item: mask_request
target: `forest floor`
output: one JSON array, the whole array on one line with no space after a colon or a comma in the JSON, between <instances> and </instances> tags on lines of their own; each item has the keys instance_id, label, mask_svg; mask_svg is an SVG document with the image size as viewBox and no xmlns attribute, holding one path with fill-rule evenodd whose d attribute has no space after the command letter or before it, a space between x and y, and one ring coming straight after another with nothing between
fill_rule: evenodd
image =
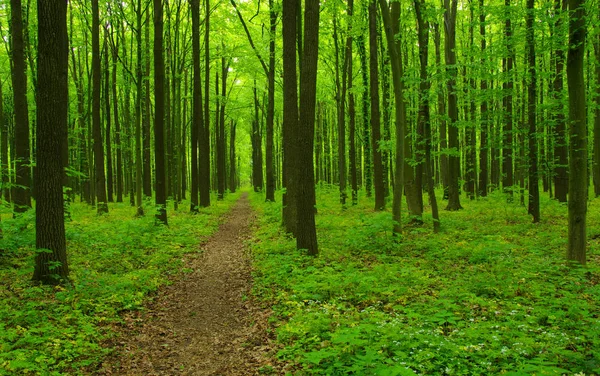
<instances>
[{"instance_id":1,"label":"forest floor","mask_svg":"<svg viewBox=\"0 0 600 376\"><path fill-rule=\"evenodd\" d=\"M251 229L255 216L245 192L234 206L217 232L201 245L203 252L191 254L184 260L185 273L170 285L160 289L155 298L144 310L128 313L113 344L117 347L115 353L106 359L100 369L99 374L106 375L248 375L259 374L263 368L275 370L270 360L275 341L268 329L269 310L262 308L251 296L252 281L251 262L248 252L247 242L251 237Z\"/></svg>"}]
</instances>

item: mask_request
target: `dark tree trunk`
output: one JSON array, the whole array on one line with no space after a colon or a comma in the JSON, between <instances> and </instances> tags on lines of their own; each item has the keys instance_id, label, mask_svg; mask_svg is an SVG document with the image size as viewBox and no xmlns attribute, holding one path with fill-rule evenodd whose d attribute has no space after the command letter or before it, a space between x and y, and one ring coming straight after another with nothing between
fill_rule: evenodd
<instances>
[{"instance_id":1,"label":"dark tree trunk","mask_svg":"<svg viewBox=\"0 0 600 376\"><path fill-rule=\"evenodd\" d=\"M210 207L210 186L211 178L210 174L211 170L210 153L210 111L209 106L210 90L210 0L205 0L205 37L204 41L205 47L205 79L204 112L203 125L199 129L199 136L198 140L199 146L199 185L200 205L203 207Z\"/></svg>"},{"instance_id":2,"label":"dark tree trunk","mask_svg":"<svg viewBox=\"0 0 600 376\"><path fill-rule=\"evenodd\" d=\"M539 177L537 157L538 151L536 120L536 113L537 109L536 102L536 86L537 82L536 77L536 65L534 39L534 0L527 0L526 33L526 43L528 58L528 73L529 77L528 88L528 121L529 129L528 133L529 153L528 159L529 165L529 191L528 212L533 218L533 222L536 223L540 221L539 193Z\"/></svg>"},{"instance_id":3,"label":"dark tree trunk","mask_svg":"<svg viewBox=\"0 0 600 376\"><path fill-rule=\"evenodd\" d=\"M593 153L593 174L594 192L596 197L600 196L600 33L594 45L596 60L595 75L596 73L596 95L595 100L596 106L593 132L594 136Z\"/></svg>"},{"instance_id":4,"label":"dark tree trunk","mask_svg":"<svg viewBox=\"0 0 600 376\"><path fill-rule=\"evenodd\" d=\"M338 167L340 203L344 206L346 203L346 183L347 179L346 174L346 165L345 120L346 115L345 113L346 105L345 101L346 91L346 55L344 52L343 66L340 73L340 50L338 32L338 25L337 16L333 16L333 34L335 50L335 74L337 114L337 124L338 138L337 142L338 150ZM341 73L343 78L339 77Z\"/></svg>"},{"instance_id":5,"label":"dark tree trunk","mask_svg":"<svg viewBox=\"0 0 600 376\"><path fill-rule=\"evenodd\" d=\"M482 197L486 197L488 192L488 168L489 150L490 146L489 137L490 120L489 120L487 95L488 91L488 84L486 79L482 78L480 82L480 88L482 95L482 100L480 105L481 121L480 143L479 166L480 170L479 177L479 193ZM486 11L484 8L484 0L479 0L480 14L479 18L480 24L481 46L481 58L480 63L484 78L487 72L486 65Z\"/></svg>"},{"instance_id":6,"label":"dark tree trunk","mask_svg":"<svg viewBox=\"0 0 600 376\"><path fill-rule=\"evenodd\" d=\"M452 153L448 157L448 203L446 210L454 211L461 209L459 180L460 170L460 160L457 123L458 119L457 92L456 84L457 70L456 63L456 22L457 0L444 0L445 7L445 11L444 15L445 19L445 55L448 74L447 88L448 92L448 115L449 119L448 132L448 146Z\"/></svg>"},{"instance_id":7,"label":"dark tree trunk","mask_svg":"<svg viewBox=\"0 0 600 376\"><path fill-rule=\"evenodd\" d=\"M194 213L198 212L199 184L198 153L199 132L203 132L202 92L200 64L200 34L199 30L200 24L199 8L200 10L199 0L191 0L190 4L192 19L192 45L193 67L193 83L191 137L190 136L191 152L191 191L190 195L191 205L190 211Z\"/></svg>"},{"instance_id":8,"label":"dark tree trunk","mask_svg":"<svg viewBox=\"0 0 600 376\"><path fill-rule=\"evenodd\" d=\"M66 15L67 1L38 1L38 61L37 120L37 142L36 159L38 165L36 215L36 249L50 251L37 253L35 261L33 280L45 284L59 284L67 281L69 273L67 259L64 220L63 191L64 163L60 156L67 130L68 86L68 41Z\"/></svg>"},{"instance_id":9,"label":"dark tree trunk","mask_svg":"<svg viewBox=\"0 0 600 376\"><path fill-rule=\"evenodd\" d=\"M588 153L586 123L586 103L584 73L585 40L586 36L585 13L583 0L569 0L569 6L571 13L569 29L570 37L567 65L567 70L569 101L569 134L570 138L569 159L569 188L568 215L569 225L567 259L576 261L582 264L586 264L586 223L588 190L587 159Z\"/></svg>"},{"instance_id":10,"label":"dark tree trunk","mask_svg":"<svg viewBox=\"0 0 600 376\"><path fill-rule=\"evenodd\" d=\"M98 214L108 213L105 172L104 153L102 134L102 128L100 116L101 104L100 98L101 84L101 69L100 50L99 31L100 25L98 4L98 0L92 0L92 69L93 91L92 116L93 129L94 149L95 181L95 187L97 203L97 210Z\"/></svg>"},{"instance_id":11,"label":"dark tree trunk","mask_svg":"<svg viewBox=\"0 0 600 376\"><path fill-rule=\"evenodd\" d=\"M143 79L142 62L143 53L142 38L142 0L138 0L136 12L136 26L137 30L136 37L137 51L136 74L136 88L135 113L135 199L137 206L136 216L140 216L144 215L142 192L143 194L143 156L142 147L146 147L142 139L142 94L142 83Z\"/></svg>"},{"instance_id":12,"label":"dark tree trunk","mask_svg":"<svg viewBox=\"0 0 600 376\"><path fill-rule=\"evenodd\" d=\"M358 201L357 163L356 148L356 112L355 99L353 89L353 62L352 58L353 34L352 22L354 11L354 0L348 0L347 11L350 22L349 21L348 35L346 45L346 58L348 62L347 72L348 92L349 133L349 167L350 173L352 205L357 205Z\"/></svg>"},{"instance_id":13,"label":"dark tree trunk","mask_svg":"<svg viewBox=\"0 0 600 376\"><path fill-rule=\"evenodd\" d=\"M504 96L503 100L504 108L504 119L502 153L502 184L504 192L512 196L512 186L514 185L513 170L513 76L513 69L514 53L512 45L512 33L510 3L511 0L505 0L505 31L504 35L507 48L508 56L503 60L505 78L503 85Z\"/></svg>"},{"instance_id":14,"label":"dark tree trunk","mask_svg":"<svg viewBox=\"0 0 600 376\"><path fill-rule=\"evenodd\" d=\"M110 79L109 56L108 32L105 28L104 39L104 72L105 83L104 87L105 103L105 116L106 126L105 130L106 146L106 162L107 194L107 198L108 202L114 202L113 191L113 174L112 151L112 145L111 136L112 128L111 105L111 98Z\"/></svg>"},{"instance_id":15,"label":"dark tree trunk","mask_svg":"<svg viewBox=\"0 0 600 376\"><path fill-rule=\"evenodd\" d=\"M315 220L315 190L313 157L317 75L320 5L318 0L305 0L304 24L312 26L304 28L304 43L300 75L300 105L299 110L300 118L297 133L298 146L295 150L297 154L293 161L297 176L296 182L297 186L297 221L296 244L298 249L303 249L310 255L318 255L318 249Z\"/></svg>"},{"instance_id":16,"label":"dark tree trunk","mask_svg":"<svg viewBox=\"0 0 600 376\"><path fill-rule=\"evenodd\" d=\"M2 192L0 192L0 198L3 198L5 202L11 202L11 198L9 186L9 179L10 173L8 159L9 152L8 151L8 131L9 125L8 121L5 121L4 112L4 100L2 84L0 82L0 157L1 161L0 168L0 172L2 188Z\"/></svg>"},{"instance_id":17,"label":"dark tree trunk","mask_svg":"<svg viewBox=\"0 0 600 376\"><path fill-rule=\"evenodd\" d=\"M27 95L27 80L24 49L22 9L21 0L11 0L11 17L12 71L13 102L14 110L14 137L15 176L15 186L13 190L14 213L21 213L31 208L31 193L30 154L29 121Z\"/></svg>"},{"instance_id":18,"label":"dark tree trunk","mask_svg":"<svg viewBox=\"0 0 600 376\"><path fill-rule=\"evenodd\" d=\"M371 123L371 146L373 158L373 176L375 192L375 210L383 210L385 207L385 201L383 181L383 172L381 152L379 149L381 121L380 116L379 93L379 84L377 34L377 3L373 0L369 4L368 10L369 16L369 43L370 51L369 55L370 85Z\"/></svg>"},{"instance_id":19,"label":"dark tree trunk","mask_svg":"<svg viewBox=\"0 0 600 376\"><path fill-rule=\"evenodd\" d=\"M275 187L274 164L273 156L274 150L273 141L274 135L273 127L274 129L275 87L275 37L277 26L277 14L273 0L269 0L270 29L269 56L269 66L267 74L268 84L268 97L267 110L266 133L266 201L275 201Z\"/></svg>"},{"instance_id":20,"label":"dark tree trunk","mask_svg":"<svg viewBox=\"0 0 600 376\"><path fill-rule=\"evenodd\" d=\"M237 187L236 157L236 150L235 146L236 140L236 129L237 125L236 122L232 122L230 130L229 157L229 188L230 192L234 193L236 191Z\"/></svg>"},{"instance_id":21,"label":"dark tree trunk","mask_svg":"<svg viewBox=\"0 0 600 376\"><path fill-rule=\"evenodd\" d=\"M145 24L145 41L144 56L145 60L144 79L144 100L142 110L143 134L143 193L145 197L152 197L152 179L151 156L151 122L152 116L151 111L150 88L150 14L149 10L146 10L147 16Z\"/></svg>"},{"instance_id":22,"label":"dark tree trunk","mask_svg":"<svg viewBox=\"0 0 600 376\"><path fill-rule=\"evenodd\" d=\"M224 200L226 181L226 156L225 152L226 148L225 131L225 111L227 91L227 79L229 67L229 64L224 56L221 59L222 70L221 75L221 93L219 101L220 109L218 116L220 116L216 129L217 133L217 142L216 146L217 156L217 171L218 193L218 200Z\"/></svg>"},{"instance_id":23,"label":"dark tree trunk","mask_svg":"<svg viewBox=\"0 0 600 376\"><path fill-rule=\"evenodd\" d=\"M361 73L363 88L361 100L362 126L362 143L364 159L364 185L367 198L372 196L372 173L370 131L370 106L369 83L367 61L365 41L363 32L358 35L357 41L361 66Z\"/></svg>"},{"instance_id":24,"label":"dark tree trunk","mask_svg":"<svg viewBox=\"0 0 600 376\"><path fill-rule=\"evenodd\" d=\"M431 86L427 71L428 61L429 28L429 24L424 18L422 14L422 7L421 0L414 0L418 29L419 50L420 68L419 73L420 77L419 90L419 105L418 122L422 124L423 129L425 158L425 170L426 186L432 211L433 223L434 232L438 232L440 228L439 212L435 193L431 154L431 126L429 96L428 96Z\"/></svg>"},{"instance_id":25,"label":"dark tree trunk","mask_svg":"<svg viewBox=\"0 0 600 376\"><path fill-rule=\"evenodd\" d=\"M117 97L117 73L118 51L118 45L113 42L112 49L112 60L113 64L112 75L112 91L114 111L115 135L116 157L116 202L123 202L123 162L122 158L123 148L121 144L121 124L119 116L119 109Z\"/></svg>"},{"instance_id":26,"label":"dark tree trunk","mask_svg":"<svg viewBox=\"0 0 600 376\"><path fill-rule=\"evenodd\" d=\"M446 110L446 99L444 98L443 85L443 81L440 79L438 90L438 107L437 112L439 120L439 140L441 154L439 163L440 167L440 172L443 189L443 198L448 200L448 148L447 133ZM437 72L439 77L443 77L445 73L442 66L441 55L441 35L439 22L434 25L434 40Z\"/></svg>"},{"instance_id":27,"label":"dark tree trunk","mask_svg":"<svg viewBox=\"0 0 600 376\"><path fill-rule=\"evenodd\" d=\"M156 218L159 223L167 225L166 197L165 156L165 141L164 134L165 112L165 71L163 51L163 4L162 0L154 0L154 77L155 99L155 117L154 130L155 152L155 182L156 188L155 201L157 208Z\"/></svg>"}]
</instances>

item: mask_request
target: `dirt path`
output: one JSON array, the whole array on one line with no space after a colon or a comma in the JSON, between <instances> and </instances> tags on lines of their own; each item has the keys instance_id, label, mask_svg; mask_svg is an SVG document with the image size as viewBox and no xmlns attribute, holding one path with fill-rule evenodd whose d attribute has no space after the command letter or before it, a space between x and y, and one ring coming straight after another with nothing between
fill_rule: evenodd
<instances>
[{"instance_id":1,"label":"dirt path","mask_svg":"<svg viewBox=\"0 0 600 376\"><path fill-rule=\"evenodd\" d=\"M192 270L170 286L161 289L155 301L142 313L134 313L125 318L126 324L117 346L117 353L105 361L98 374L107 375L258 375L260 368L269 365L268 354L271 348L271 340L267 334L267 312L258 308L247 298L251 288L251 267L245 243L250 236L250 226L254 217L245 193L235 205L219 229L202 247L203 253L187 258L185 267Z\"/></svg>"}]
</instances>

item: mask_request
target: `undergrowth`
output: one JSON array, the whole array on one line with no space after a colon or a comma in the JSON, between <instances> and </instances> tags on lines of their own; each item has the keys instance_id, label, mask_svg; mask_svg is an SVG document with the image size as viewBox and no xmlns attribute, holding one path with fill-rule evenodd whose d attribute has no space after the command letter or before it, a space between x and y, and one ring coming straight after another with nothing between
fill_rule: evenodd
<instances>
[{"instance_id":1,"label":"undergrowth","mask_svg":"<svg viewBox=\"0 0 600 376\"><path fill-rule=\"evenodd\" d=\"M464 211L441 213L442 232L433 234L431 216L425 215L423 227L405 223L404 237L398 242L391 235L392 220L390 212L373 212L373 201L362 197L358 206L340 207L337 188L321 187L317 193L317 225L320 253L315 259L295 249L295 243L280 227L281 204L265 203L258 194L250 198L260 215L253 245L255 261L255 294L274 304L274 319L279 342L284 346L278 356L296 365L298 374L349 375L471 375L494 374L518 375L571 374L600 374L600 199L590 202L588 225L588 267L569 266L565 260L567 225L567 206L542 197L542 224L532 224L525 208L498 193L476 201L463 200Z\"/></svg>"},{"instance_id":2,"label":"undergrowth","mask_svg":"<svg viewBox=\"0 0 600 376\"><path fill-rule=\"evenodd\" d=\"M0 375L31 374L48 375L79 374L99 363L111 349L102 347L100 343L114 335L110 325L119 322L121 311L141 309L159 286L169 283L169 276L182 272L183 254L199 251L199 244L217 229L220 216L227 212L240 194L231 194L223 201L214 200L211 208L201 209L198 215L189 215L189 202L182 202L179 211L168 210L169 227L156 226L151 203L147 202L147 216L134 218L135 208L123 203L110 204L110 213L99 217L94 210L85 204L77 203L71 206L71 220L66 223L67 250L72 283L70 287L54 287L36 286L31 283L35 250L34 209L14 220L8 208L2 208L2 223L3 237L0 241L0 341Z\"/></svg>"}]
</instances>

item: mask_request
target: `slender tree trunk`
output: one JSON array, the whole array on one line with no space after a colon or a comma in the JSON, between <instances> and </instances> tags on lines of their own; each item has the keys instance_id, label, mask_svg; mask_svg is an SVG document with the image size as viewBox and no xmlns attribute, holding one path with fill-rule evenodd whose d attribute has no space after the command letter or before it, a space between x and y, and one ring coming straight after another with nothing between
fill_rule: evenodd
<instances>
[{"instance_id":1,"label":"slender tree trunk","mask_svg":"<svg viewBox=\"0 0 600 376\"><path fill-rule=\"evenodd\" d=\"M198 151L199 134L203 131L202 93L200 62L200 34L199 30L200 24L200 18L199 14L200 4L200 0L191 0L190 4L192 19L192 45L193 67L193 75L192 118L190 144L191 144L191 191L190 195L191 205L190 211L194 213L198 212L199 184Z\"/></svg>"},{"instance_id":2,"label":"slender tree trunk","mask_svg":"<svg viewBox=\"0 0 600 376\"><path fill-rule=\"evenodd\" d=\"M210 173L211 169L210 156L210 111L209 107L210 89L210 6L210 0L205 0L205 33L204 37L205 51L205 81L204 110L203 127L199 128L199 151L200 155L199 166L199 184L200 204L203 208L210 206L210 184L211 180Z\"/></svg>"},{"instance_id":3,"label":"slender tree trunk","mask_svg":"<svg viewBox=\"0 0 600 376\"><path fill-rule=\"evenodd\" d=\"M456 22L457 0L444 0L445 8L446 11L444 15L445 21L445 55L448 74L449 78L447 82L448 98L448 116L450 122L448 128L448 146L452 153L448 157L448 203L446 210L453 211L461 209L460 198L459 194L460 190L459 184L460 166L460 160L457 123L458 119L457 93L456 82L457 73L456 60Z\"/></svg>"},{"instance_id":4,"label":"slender tree trunk","mask_svg":"<svg viewBox=\"0 0 600 376\"><path fill-rule=\"evenodd\" d=\"M564 106L563 103L564 94L563 85L564 60L565 58L562 43L557 43L554 53L555 72L553 85L554 113L555 128L554 133L555 137L554 144L554 153L555 157L554 168L555 198L560 202L567 202L568 186L568 151L566 134L567 133ZM567 0L555 0L555 4L554 9L556 21L554 24L554 31L553 36L555 39L565 34L562 33L563 18L567 5Z\"/></svg>"},{"instance_id":5,"label":"slender tree trunk","mask_svg":"<svg viewBox=\"0 0 600 376\"><path fill-rule=\"evenodd\" d=\"M528 57L528 74L529 78L528 87L528 120L529 130L528 134L529 148L529 193L528 212L533 218L533 222L536 223L540 221L538 164L537 160L538 150L536 122L536 113L537 109L536 102L536 93L537 87L535 49L534 42L534 0L527 0L526 33L526 42Z\"/></svg>"},{"instance_id":6,"label":"slender tree trunk","mask_svg":"<svg viewBox=\"0 0 600 376\"><path fill-rule=\"evenodd\" d=\"M274 151L273 140L275 98L275 40L277 25L277 13L275 10L275 5L273 0L269 0L270 30L269 36L270 40L269 45L269 66L267 74L268 84L268 96L267 111L266 134L266 201L275 201L275 187L274 164L273 155Z\"/></svg>"},{"instance_id":7,"label":"slender tree trunk","mask_svg":"<svg viewBox=\"0 0 600 376\"><path fill-rule=\"evenodd\" d=\"M378 50L377 45L377 4L375 0L371 0L368 7L369 19L369 42L370 52L369 56L370 68L370 92L371 114L371 144L373 159L373 176L375 192L375 210L383 210L385 207L385 201L383 181L383 172L381 152L379 148L381 121L380 117L379 94Z\"/></svg>"},{"instance_id":8,"label":"slender tree trunk","mask_svg":"<svg viewBox=\"0 0 600 376\"><path fill-rule=\"evenodd\" d=\"M361 66L362 87L363 87L361 102L362 123L362 141L364 160L364 166L363 170L364 174L364 185L367 198L372 196L372 172L370 130L370 106L369 83L367 61L365 41L363 32L358 35L357 41ZM358 159L360 162L361 158Z\"/></svg>"},{"instance_id":9,"label":"slender tree trunk","mask_svg":"<svg viewBox=\"0 0 600 376\"><path fill-rule=\"evenodd\" d=\"M152 197L152 179L151 156L151 126L152 120L150 93L150 23L150 11L146 10L147 16L144 29L145 35L144 45L145 43L144 54L145 65L144 74L144 100L142 110L143 136L143 193L145 197Z\"/></svg>"},{"instance_id":10,"label":"slender tree trunk","mask_svg":"<svg viewBox=\"0 0 600 376\"><path fill-rule=\"evenodd\" d=\"M446 110L446 101L443 90L443 82L440 78L438 92L438 107L437 111L439 120L439 142L441 154L439 163L441 172L441 180L444 194L443 195L444 199L448 199L448 188L449 184L448 171L449 167L448 162L448 148L447 133ZM445 73L442 66L441 55L441 35L439 23L434 23L434 37L436 64L438 76L443 77Z\"/></svg>"},{"instance_id":11,"label":"slender tree trunk","mask_svg":"<svg viewBox=\"0 0 600 376\"><path fill-rule=\"evenodd\" d=\"M235 146L236 140L236 126L237 126L236 122L232 121L230 131L229 156L229 188L230 192L234 193L237 188L237 183L236 178L237 174L236 169L236 150Z\"/></svg>"},{"instance_id":12,"label":"slender tree trunk","mask_svg":"<svg viewBox=\"0 0 600 376\"><path fill-rule=\"evenodd\" d=\"M585 13L583 0L569 0L569 7L571 14L569 27L570 39L567 66L567 72L569 99L569 141L569 186L568 217L569 225L567 259L576 261L582 264L586 264L586 224L588 191L587 160L586 101L585 91L584 70L585 40L586 36Z\"/></svg>"},{"instance_id":13,"label":"slender tree trunk","mask_svg":"<svg viewBox=\"0 0 600 376\"><path fill-rule=\"evenodd\" d=\"M118 51L118 45L113 42L112 51L112 60L113 64L112 75L112 91L114 111L115 135L116 157L116 202L123 202L123 163L122 158L121 131L121 124L119 114L117 95L117 73Z\"/></svg>"},{"instance_id":14,"label":"slender tree trunk","mask_svg":"<svg viewBox=\"0 0 600 376\"><path fill-rule=\"evenodd\" d=\"M110 81L109 56L108 30L105 28L104 37L104 87L105 109L105 116L106 126L105 130L106 146L106 162L107 198L108 202L114 202L113 187L113 173L111 132L112 132L111 97Z\"/></svg>"},{"instance_id":15,"label":"slender tree trunk","mask_svg":"<svg viewBox=\"0 0 600 376\"><path fill-rule=\"evenodd\" d=\"M227 62L225 57L221 57L221 63L222 67L221 78L222 82L221 87L221 94L219 102L220 106L220 118L216 128L217 134L217 166L218 196L219 201L224 199L226 181L226 164L225 157L226 159L225 148L226 144L225 135L225 108L226 104L225 102L227 94L227 79L229 67L229 63Z\"/></svg>"},{"instance_id":16,"label":"slender tree trunk","mask_svg":"<svg viewBox=\"0 0 600 376\"><path fill-rule=\"evenodd\" d=\"M136 90L135 113L135 194L137 205L137 216L144 216L142 192L143 194L143 154L142 149L143 145L142 134L142 94L143 96L142 87L143 76L142 67L142 53L143 49L142 42L142 0L138 0L136 12L136 26L137 30L136 37L137 51L136 74Z\"/></svg>"},{"instance_id":17,"label":"slender tree trunk","mask_svg":"<svg viewBox=\"0 0 600 376\"><path fill-rule=\"evenodd\" d=\"M487 98L488 92L488 83L484 76L487 74L486 46L486 11L484 7L484 0L479 0L480 14L479 18L480 24L481 48L481 59L480 61L482 74L482 78L480 82L480 89L482 94L482 98L480 106L481 122L480 134L479 175L479 193L482 197L486 197L488 192L488 164L490 143L489 140L489 134L490 118L488 112L488 102Z\"/></svg>"},{"instance_id":18,"label":"slender tree trunk","mask_svg":"<svg viewBox=\"0 0 600 376\"><path fill-rule=\"evenodd\" d=\"M155 118L154 129L155 151L155 182L156 188L155 201L157 208L156 218L159 223L166 225L168 224L167 219L166 205L165 148L164 127L165 119L165 69L163 51L163 0L154 0L154 77L155 99Z\"/></svg>"},{"instance_id":19,"label":"slender tree trunk","mask_svg":"<svg viewBox=\"0 0 600 376\"><path fill-rule=\"evenodd\" d=\"M9 186L9 181L10 171L8 157L9 159L8 144L8 133L9 123L5 121L3 103L4 105L4 100L2 83L0 81L0 155L1 161L0 168L0 172L2 188L2 192L0 192L0 198L3 198L5 202L9 203L11 202L11 198Z\"/></svg>"},{"instance_id":20,"label":"slender tree trunk","mask_svg":"<svg viewBox=\"0 0 600 376\"><path fill-rule=\"evenodd\" d=\"M600 34L596 37L596 42L594 45L596 60L595 70L596 78L596 88L595 99L596 107L594 121L594 127L593 132L594 136L593 153L593 174L594 192L596 197L600 196Z\"/></svg>"},{"instance_id":21,"label":"slender tree trunk","mask_svg":"<svg viewBox=\"0 0 600 376\"><path fill-rule=\"evenodd\" d=\"M14 213L21 213L31 208L31 194L30 190L31 184L30 161L30 136L28 107L27 96L27 80L24 49L22 9L21 0L11 0L11 39L12 49L11 53L13 62L12 67L12 76L14 118L15 124L14 128L15 166L15 186L13 190Z\"/></svg>"},{"instance_id":22,"label":"slender tree trunk","mask_svg":"<svg viewBox=\"0 0 600 376\"><path fill-rule=\"evenodd\" d=\"M346 59L348 63L347 71L348 93L349 133L349 167L350 173L352 205L357 205L358 201L357 163L356 152L356 116L355 101L353 89L353 51L353 31L352 24L354 17L354 0L348 0L347 11L349 21L347 41L346 42Z\"/></svg>"},{"instance_id":23,"label":"slender tree trunk","mask_svg":"<svg viewBox=\"0 0 600 376\"><path fill-rule=\"evenodd\" d=\"M36 249L49 251L37 252L33 280L46 284L58 284L68 281L69 270L67 259L64 220L63 179L65 174L63 160L59 157L67 130L68 90L68 41L66 15L67 1L38 1L38 62L37 117L37 143L36 158L38 165L36 215Z\"/></svg>"},{"instance_id":24,"label":"slender tree trunk","mask_svg":"<svg viewBox=\"0 0 600 376\"><path fill-rule=\"evenodd\" d=\"M92 68L93 90L92 118L93 128L94 150L95 180L95 185L97 204L97 210L98 214L108 213L105 170L103 141L102 138L102 128L100 115L101 105L100 95L101 87L101 67L100 52L99 31L100 25L98 4L98 0L92 0Z\"/></svg>"}]
</instances>

